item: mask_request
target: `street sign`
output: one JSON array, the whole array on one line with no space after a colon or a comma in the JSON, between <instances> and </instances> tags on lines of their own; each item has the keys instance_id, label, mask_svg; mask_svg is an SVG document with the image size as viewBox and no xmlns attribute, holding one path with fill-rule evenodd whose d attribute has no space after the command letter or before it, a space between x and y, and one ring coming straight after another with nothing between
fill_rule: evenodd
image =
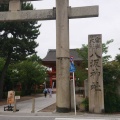
<instances>
[{"instance_id":1,"label":"street sign","mask_svg":"<svg viewBox=\"0 0 120 120\"><path fill-rule=\"evenodd\" d=\"M75 72L76 69L75 68L73 60L73 56L71 56L70 59L70 72Z\"/></svg>"}]
</instances>

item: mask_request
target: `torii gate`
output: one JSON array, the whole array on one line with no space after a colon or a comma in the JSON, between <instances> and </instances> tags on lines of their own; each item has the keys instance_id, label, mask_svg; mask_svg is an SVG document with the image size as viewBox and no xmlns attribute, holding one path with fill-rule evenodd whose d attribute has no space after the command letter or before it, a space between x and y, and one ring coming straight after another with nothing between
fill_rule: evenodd
<instances>
[{"instance_id":1,"label":"torii gate","mask_svg":"<svg viewBox=\"0 0 120 120\"><path fill-rule=\"evenodd\" d=\"M21 11L21 4L19 4L23 1L36 1L34 0L0 0L0 3L8 3L9 1L9 11L7 12L0 12L0 21L22 21L27 20L25 21L32 20L55 20L56 18L56 75L57 88L56 103L56 108L57 112L69 112L70 110L70 92L69 81L70 77L69 68L69 56L70 58L69 51L69 19L78 18L97 17L98 17L98 6L81 7L77 7L71 8L69 5L69 0L56 0L56 8L51 9L39 10L27 10ZM99 109L98 113L101 113L101 109Z\"/></svg>"}]
</instances>

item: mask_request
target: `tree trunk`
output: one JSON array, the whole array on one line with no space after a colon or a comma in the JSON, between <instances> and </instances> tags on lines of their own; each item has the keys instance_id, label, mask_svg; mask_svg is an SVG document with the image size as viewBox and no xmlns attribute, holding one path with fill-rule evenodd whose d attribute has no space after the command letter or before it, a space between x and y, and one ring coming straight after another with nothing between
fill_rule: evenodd
<instances>
[{"instance_id":1,"label":"tree trunk","mask_svg":"<svg viewBox=\"0 0 120 120\"><path fill-rule=\"evenodd\" d=\"M0 77L0 101L3 97L3 92L4 80L6 72L10 63L11 57L11 53L13 52L9 52L4 66L2 72L1 76Z\"/></svg>"}]
</instances>

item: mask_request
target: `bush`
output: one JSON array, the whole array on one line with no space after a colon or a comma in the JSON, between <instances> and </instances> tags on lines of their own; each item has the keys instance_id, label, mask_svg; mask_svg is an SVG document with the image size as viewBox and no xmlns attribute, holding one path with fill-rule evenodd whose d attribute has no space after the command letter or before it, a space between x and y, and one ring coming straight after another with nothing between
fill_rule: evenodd
<instances>
[{"instance_id":1,"label":"bush","mask_svg":"<svg viewBox=\"0 0 120 120\"><path fill-rule=\"evenodd\" d=\"M8 93L9 92L3 92L3 99L7 99Z\"/></svg>"},{"instance_id":2,"label":"bush","mask_svg":"<svg viewBox=\"0 0 120 120\"><path fill-rule=\"evenodd\" d=\"M109 64L105 64L107 65L104 65L104 72L103 76L104 80L103 83L104 81L104 98L105 112L107 113L111 113L120 112L120 103L119 105L120 101L120 94L119 96L117 88L120 86L118 85L120 85L118 81L119 81L119 77L118 76L119 72L118 71L117 66Z\"/></svg>"},{"instance_id":3,"label":"bush","mask_svg":"<svg viewBox=\"0 0 120 120\"><path fill-rule=\"evenodd\" d=\"M112 94L106 94L105 99L105 112L108 113L120 112L120 103L119 105L120 101L120 97L118 95Z\"/></svg>"},{"instance_id":4,"label":"bush","mask_svg":"<svg viewBox=\"0 0 120 120\"><path fill-rule=\"evenodd\" d=\"M89 101L87 97L83 100L82 104L85 106L85 110L88 111L89 111Z\"/></svg>"},{"instance_id":5,"label":"bush","mask_svg":"<svg viewBox=\"0 0 120 120\"><path fill-rule=\"evenodd\" d=\"M15 91L15 96L21 96L21 91Z\"/></svg>"}]
</instances>

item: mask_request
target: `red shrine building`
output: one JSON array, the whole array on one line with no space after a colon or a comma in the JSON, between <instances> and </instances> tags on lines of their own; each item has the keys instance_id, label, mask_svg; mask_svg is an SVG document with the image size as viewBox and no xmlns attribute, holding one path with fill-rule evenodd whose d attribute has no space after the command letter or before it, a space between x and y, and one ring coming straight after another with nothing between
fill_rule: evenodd
<instances>
[{"instance_id":1,"label":"red shrine building","mask_svg":"<svg viewBox=\"0 0 120 120\"><path fill-rule=\"evenodd\" d=\"M43 59L42 60L42 64L47 67L48 67L48 78L47 78L49 83L48 87L52 87L56 88L56 50L54 49L50 49L47 54L45 58ZM73 56L74 64L78 66L80 66L80 64L82 60L82 58L80 58L78 54L77 49L70 49L70 56ZM70 79L73 79L71 77L73 76L70 75Z\"/></svg>"}]
</instances>

